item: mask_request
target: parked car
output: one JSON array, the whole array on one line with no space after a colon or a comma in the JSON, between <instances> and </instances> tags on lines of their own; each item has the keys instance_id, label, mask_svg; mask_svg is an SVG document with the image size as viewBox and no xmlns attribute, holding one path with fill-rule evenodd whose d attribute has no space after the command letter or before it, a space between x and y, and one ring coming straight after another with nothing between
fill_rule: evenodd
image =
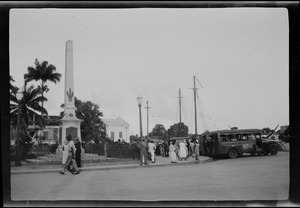
<instances>
[{"instance_id":1,"label":"parked car","mask_svg":"<svg viewBox=\"0 0 300 208\"><path fill-rule=\"evenodd\" d=\"M277 151L282 151L284 150L280 141L268 139L262 139L261 148L258 148L256 151L256 152L259 156L260 154L267 155L275 155L279 152Z\"/></svg>"}]
</instances>

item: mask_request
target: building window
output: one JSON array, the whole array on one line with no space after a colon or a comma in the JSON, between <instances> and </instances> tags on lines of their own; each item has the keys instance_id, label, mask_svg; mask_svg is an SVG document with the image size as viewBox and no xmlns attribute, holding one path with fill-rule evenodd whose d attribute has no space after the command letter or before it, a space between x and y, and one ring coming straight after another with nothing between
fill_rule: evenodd
<instances>
[{"instance_id":1,"label":"building window","mask_svg":"<svg viewBox=\"0 0 300 208\"><path fill-rule=\"evenodd\" d=\"M111 138L114 139L114 132L111 132Z\"/></svg>"},{"instance_id":2,"label":"building window","mask_svg":"<svg viewBox=\"0 0 300 208\"><path fill-rule=\"evenodd\" d=\"M122 133L124 132L119 132L119 137L120 139L123 138L123 134Z\"/></svg>"}]
</instances>

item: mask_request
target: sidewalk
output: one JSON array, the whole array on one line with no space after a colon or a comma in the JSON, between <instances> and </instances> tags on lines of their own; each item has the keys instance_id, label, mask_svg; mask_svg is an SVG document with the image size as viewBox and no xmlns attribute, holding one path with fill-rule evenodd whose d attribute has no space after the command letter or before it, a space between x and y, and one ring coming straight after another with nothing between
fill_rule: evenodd
<instances>
[{"instance_id":1,"label":"sidewalk","mask_svg":"<svg viewBox=\"0 0 300 208\"><path fill-rule=\"evenodd\" d=\"M123 169L144 168L159 167L184 165L199 164L213 161L213 159L205 156L199 156L199 160L195 160L195 158L189 157L187 160L179 161L176 164L172 163L169 157L156 156L156 162L154 163L148 160L148 165L139 165L139 161L131 159L127 160L123 160L111 162L103 162L101 161L97 163L83 163L81 168L79 168L81 172L97 170L97 171L102 170L112 170ZM11 166L11 174L26 174L43 173L47 173L56 172L56 173L62 169L62 165L24 165L24 163L21 167L17 167Z\"/></svg>"}]
</instances>

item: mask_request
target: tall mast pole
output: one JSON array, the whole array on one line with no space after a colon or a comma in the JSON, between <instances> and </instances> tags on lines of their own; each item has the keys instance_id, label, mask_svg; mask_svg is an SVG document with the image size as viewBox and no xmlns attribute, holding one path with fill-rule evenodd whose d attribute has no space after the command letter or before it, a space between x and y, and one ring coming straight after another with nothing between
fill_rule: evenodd
<instances>
[{"instance_id":1,"label":"tall mast pole","mask_svg":"<svg viewBox=\"0 0 300 208\"><path fill-rule=\"evenodd\" d=\"M178 96L179 100L179 129L180 127L179 132L179 136L182 136L182 132L181 117L181 97L182 99L181 94L181 90L179 87L179 98Z\"/></svg>"},{"instance_id":2,"label":"tall mast pole","mask_svg":"<svg viewBox=\"0 0 300 208\"><path fill-rule=\"evenodd\" d=\"M179 98L178 96L179 100L179 123L181 123L181 97L182 99L181 94L181 90L179 87Z\"/></svg>"},{"instance_id":3,"label":"tall mast pole","mask_svg":"<svg viewBox=\"0 0 300 208\"><path fill-rule=\"evenodd\" d=\"M195 116L195 135L197 135L197 114L196 99L196 89L197 91L195 80L195 78L197 77L193 76L194 80L194 86L193 91L194 89L194 102Z\"/></svg>"},{"instance_id":4,"label":"tall mast pole","mask_svg":"<svg viewBox=\"0 0 300 208\"><path fill-rule=\"evenodd\" d=\"M148 101L147 99L146 104L148 106L144 107L147 109L147 137L149 133L149 113L148 109L152 107L149 107L148 105Z\"/></svg>"}]
</instances>

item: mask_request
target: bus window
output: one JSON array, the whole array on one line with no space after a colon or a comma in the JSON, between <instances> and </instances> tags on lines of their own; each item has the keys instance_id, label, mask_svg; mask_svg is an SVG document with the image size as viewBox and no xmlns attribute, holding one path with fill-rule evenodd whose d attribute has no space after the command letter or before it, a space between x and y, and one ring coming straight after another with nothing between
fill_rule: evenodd
<instances>
[{"instance_id":1,"label":"bus window","mask_svg":"<svg viewBox=\"0 0 300 208\"><path fill-rule=\"evenodd\" d=\"M223 142L227 142L228 140L226 135L220 135L220 141Z\"/></svg>"},{"instance_id":2,"label":"bus window","mask_svg":"<svg viewBox=\"0 0 300 208\"><path fill-rule=\"evenodd\" d=\"M250 140L254 141L255 139L254 133L253 135L252 133L249 137L249 141Z\"/></svg>"},{"instance_id":3,"label":"bus window","mask_svg":"<svg viewBox=\"0 0 300 208\"><path fill-rule=\"evenodd\" d=\"M242 141L248 141L249 139L249 135L247 134L243 134L242 137Z\"/></svg>"}]
</instances>

